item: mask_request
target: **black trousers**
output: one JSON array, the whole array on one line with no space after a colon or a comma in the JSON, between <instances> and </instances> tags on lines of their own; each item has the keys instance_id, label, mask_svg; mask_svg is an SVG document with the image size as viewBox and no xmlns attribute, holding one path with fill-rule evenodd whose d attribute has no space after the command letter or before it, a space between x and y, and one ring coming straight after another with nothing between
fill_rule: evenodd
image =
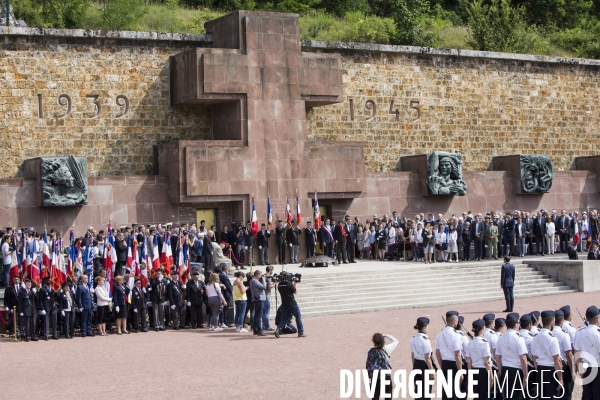
<instances>
[{"instance_id":1,"label":"black trousers","mask_svg":"<svg viewBox=\"0 0 600 400\"><path fill-rule=\"evenodd\" d=\"M597 367L593 368L588 367L584 374L584 379L591 374L594 369L596 374L593 381L583 386L582 400L600 400L600 368Z\"/></svg>"},{"instance_id":2,"label":"black trousers","mask_svg":"<svg viewBox=\"0 0 600 400\"><path fill-rule=\"evenodd\" d=\"M333 243L325 243L325 255L331 258L333 258Z\"/></svg>"},{"instance_id":3,"label":"black trousers","mask_svg":"<svg viewBox=\"0 0 600 400\"><path fill-rule=\"evenodd\" d=\"M123 267L126 263L126 261L117 261L116 266L115 264L114 276L120 275L123 276Z\"/></svg>"},{"instance_id":4,"label":"black trousers","mask_svg":"<svg viewBox=\"0 0 600 400\"><path fill-rule=\"evenodd\" d=\"M559 391L558 396L563 400L572 400L572 394L574 387L574 381L573 377L571 373L571 369L563 364L563 377L564 391L564 395L562 389Z\"/></svg>"},{"instance_id":5,"label":"black trousers","mask_svg":"<svg viewBox=\"0 0 600 400\"><path fill-rule=\"evenodd\" d=\"M501 382L505 383L504 382L504 376L507 376L506 380L506 384L504 384L503 393L505 399L518 400L525 400L527 397L527 388L523 386L523 378L524 380L523 372L520 368L504 367L502 369L502 375Z\"/></svg>"},{"instance_id":6,"label":"black trousers","mask_svg":"<svg viewBox=\"0 0 600 400\"><path fill-rule=\"evenodd\" d=\"M346 250L346 244L343 242L338 242L336 246L336 253L337 261L339 262L343 260L343 261L347 261Z\"/></svg>"},{"instance_id":7,"label":"black trousers","mask_svg":"<svg viewBox=\"0 0 600 400\"><path fill-rule=\"evenodd\" d=\"M380 374L378 374L376 383L375 388L374 394L372 398L374 400L378 400L383 397L380 397L381 389L381 379ZM390 382L385 386L384 391L384 393L389 394L389 398L391 398L392 392L391 374L387 374L387 380Z\"/></svg>"},{"instance_id":8,"label":"black trousers","mask_svg":"<svg viewBox=\"0 0 600 400\"><path fill-rule=\"evenodd\" d=\"M30 338L35 335L35 331L34 318L33 316L21 316L20 319L21 329L21 333L23 338Z\"/></svg>"},{"instance_id":9,"label":"black trousers","mask_svg":"<svg viewBox=\"0 0 600 400\"><path fill-rule=\"evenodd\" d=\"M136 313L132 311L133 325L135 330L137 331L141 329L142 330L147 330L147 318L146 316L147 312L147 308L144 306Z\"/></svg>"},{"instance_id":10,"label":"black trousers","mask_svg":"<svg viewBox=\"0 0 600 400\"><path fill-rule=\"evenodd\" d=\"M507 286L503 287L503 288L506 304L506 309L510 311L514 310L514 295L513 291L514 287L505 287Z\"/></svg>"},{"instance_id":11,"label":"black trousers","mask_svg":"<svg viewBox=\"0 0 600 400\"><path fill-rule=\"evenodd\" d=\"M480 238L476 238L474 239L475 249L475 256L476 258L480 258L484 255L483 252L483 240L480 236Z\"/></svg>"},{"instance_id":12,"label":"black trousers","mask_svg":"<svg viewBox=\"0 0 600 400\"><path fill-rule=\"evenodd\" d=\"M278 246L278 260L281 265L285 264L285 243L284 243L276 245Z\"/></svg>"},{"instance_id":13,"label":"black trousers","mask_svg":"<svg viewBox=\"0 0 600 400\"><path fill-rule=\"evenodd\" d=\"M183 328L185 323L185 305L181 305L183 306L175 306L175 310L171 308L171 316L172 328L175 329Z\"/></svg>"},{"instance_id":14,"label":"black trousers","mask_svg":"<svg viewBox=\"0 0 600 400\"><path fill-rule=\"evenodd\" d=\"M432 397L426 397L425 394L427 391L431 392L434 390L430 389L426 390L425 385L425 373L428 369L426 362L422 360L415 359L413 366L413 370L421 371L421 373L415 376L414 383L415 381L415 389L417 386L417 382L419 382L422 389L421 394L423 395L420 397L415 397L414 400L430 399ZM433 385L429 385L430 387Z\"/></svg>"},{"instance_id":15,"label":"black trousers","mask_svg":"<svg viewBox=\"0 0 600 400\"><path fill-rule=\"evenodd\" d=\"M474 370L478 371L475 377L473 392L479 396L478 399L481 400L488 400L492 394L491 390L489 390L489 384L488 373L485 368L475 368Z\"/></svg>"},{"instance_id":16,"label":"black trousers","mask_svg":"<svg viewBox=\"0 0 600 400\"><path fill-rule=\"evenodd\" d=\"M544 366L538 365L538 379L537 379L539 391L539 399L549 399L553 398L558 395L559 384L554 375L555 371L555 367Z\"/></svg>"},{"instance_id":17,"label":"black trousers","mask_svg":"<svg viewBox=\"0 0 600 400\"><path fill-rule=\"evenodd\" d=\"M71 338L72 336L72 332L70 328L71 326L71 317L72 311L64 311L63 322L63 332L66 338Z\"/></svg>"},{"instance_id":18,"label":"black trousers","mask_svg":"<svg viewBox=\"0 0 600 400\"><path fill-rule=\"evenodd\" d=\"M470 255L471 241L464 241L464 254L463 259L468 261L469 259L470 261Z\"/></svg>"},{"instance_id":19,"label":"black trousers","mask_svg":"<svg viewBox=\"0 0 600 400\"><path fill-rule=\"evenodd\" d=\"M309 258L314 256L315 254L315 244L307 244L306 247L306 258Z\"/></svg>"},{"instance_id":20,"label":"black trousers","mask_svg":"<svg viewBox=\"0 0 600 400\"><path fill-rule=\"evenodd\" d=\"M202 309L202 305L198 306L191 305L190 310L191 313L190 318L190 324L192 328L196 328L199 325L203 325L204 323L204 319Z\"/></svg>"},{"instance_id":21,"label":"black trousers","mask_svg":"<svg viewBox=\"0 0 600 400\"><path fill-rule=\"evenodd\" d=\"M535 236L536 250L537 254L539 255L543 255L544 253L545 242L545 238L542 236Z\"/></svg>"},{"instance_id":22,"label":"black trousers","mask_svg":"<svg viewBox=\"0 0 600 400\"><path fill-rule=\"evenodd\" d=\"M347 257L348 261L350 262L354 262L355 250L355 243L348 242L346 245Z\"/></svg>"},{"instance_id":23,"label":"black trousers","mask_svg":"<svg viewBox=\"0 0 600 400\"><path fill-rule=\"evenodd\" d=\"M451 377L450 389L450 393L447 395L445 390L442 391L442 400L455 400L459 398L456 395L456 389L454 384L456 375L458 370L457 368L456 361L442 360L442 364L441 369L442 370L446 380L449 380L449 377Z\"/></svg>"}]
</instances>

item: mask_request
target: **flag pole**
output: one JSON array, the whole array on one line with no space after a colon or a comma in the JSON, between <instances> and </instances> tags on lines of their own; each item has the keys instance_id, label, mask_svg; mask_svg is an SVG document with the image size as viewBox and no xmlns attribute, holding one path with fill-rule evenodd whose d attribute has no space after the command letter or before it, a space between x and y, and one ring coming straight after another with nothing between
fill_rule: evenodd
<instances>
[{"instance_id":1,"label":"flag pole","mask_svg":"<svg viewBox=\"0 0 600 400\"><path fill-rule=\"evenodd\" d=\"M13 325L14 337L12 340L12 342L17 342L19 341L17 335L17 314L16 316L17 307L15 306L13 306Z\"/></svg>"}]
</instances>

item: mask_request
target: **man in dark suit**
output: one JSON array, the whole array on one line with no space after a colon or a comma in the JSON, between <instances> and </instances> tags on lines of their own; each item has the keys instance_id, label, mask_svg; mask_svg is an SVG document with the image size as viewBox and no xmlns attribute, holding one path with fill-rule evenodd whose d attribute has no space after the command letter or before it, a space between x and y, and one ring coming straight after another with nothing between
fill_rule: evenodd
<instances>
[{"instance_id":1,"label":"man in dark suit","mask_svg":"<svg viewBox=\"0 0 600 400\"><path fill-rule=\"evenodd\" d=\"M59 311L62 317L63 327L63 333L67 339L72 339L74 334L74 326L72 323L73 319L72 316L75 312L74 309L76 306L75 300L72 289L70 287L69 282L65 281L62 285L62 288L59 293Z\"/></svg>"},{"instance_id":2,"label":"man in dark suit","mask_svg":"<svg viewBox=\"0 0 600 400\"><path fill-rule=\"evenodd\" d=\"M533 234L535 239L536 247L536 251L538 255L544 256L544 244L545 240L544 240L546 232L546 219L543 217L541 212L538 212L536 217L533 221Z\"/></svg>"},{"instance_id":3,"label":"man in dark suit","mask_svg":"<svg viewBox=\"0 0 600 400\"><path fill-rule=\"evenodd\" d=\"M485 223L481 219L481 215L477 213L475 220L471 226L471 232L475 247L475 257L477 261L481 261L482 254L483 250Z\"/></svg>"},{"instance_id":4,"label":"man in dark suit","mask_svg":"<svg viewBox=\"0 0 600 400\"><path fill-rule=\"evenodd\" d=\"M178 255L179 257L178 247L180 240L177 230L175 228L171 227L171 234L169 239L174 265L179 265L178 262Z\"/></svg>"},{"instance_id":5,"label":"man in dark suit","mask_svg":"<svg viewBox=\"0 0 600 400\"><path fill-rule=\"evenodd\" d=\"M559 225L556 225L556 230L559 236L559 250L563 253L567 252L567 249L569 241L569 231L571 223L571 218L567 215L566 210L562 210L561 215L559 219Z\"/></svg>"},{"instance_id":6,"label":"man in dark suit","mask_svg":"<svg viewBox=\"0 0 600 400\"><path fill-rule=\"evenodd\" d=\"M298 263L298 258L297 260L299 245L299 235L301 235L301 231L296 225L295 221L292 221L292 225L288 229L286 233L287 241L290 251L290 263Z\"/></svg>"},{"instance_id":7,"label":"man in dark suit","mask_svg":"<svg viewBox=\"0 0 600 400\"><path fill-rule=\"evenodd\" d=\"M54 306L54 292L50 286L50 277L44 277L42 280L42 286L36 294L36 301L38 313L40 315L41 327L41 332L47 342L49 338L50 332L50 322L52 318L52 339L58 339L56 332L56 312L52 313Z\"/></svg>"},{"instance_id":8,"label":"man in dark suit","mask_svg":"<svg viewBox=\"0 0 600 400\"><path fill-rule=\"evenodd\" d=\"M17 326L14 326L14 316L13 312L17 311L16 312L17 318L18 321L19 312L18 303L18 294L21 287L20 284L20 280L19 276L13 276L13 284L5 289L4 298L4 304L7 310L9 321L9 332L14 335L14 329L16 329L18 334L20 333L19 324L17 321ZM16 310L13 308L16 307Z\"/></svg>"},{"instance_id":9,"label":"man in dark suit","mask_svg":"<svg viewBox=\"0 0 600 400\"><path fill-rule=\"evenodd\" d=\"M334 243L333 230L330 225L330 220L326 219L324 224L321 228L319 232L321 233L321 237L325 247L325 255L329 257L333 258L333 245Z\"/></svg>"},{"instance_id":10,"label":"man in dark suit","mask_svg":"<svg viewBox=\"0 0 600 400\"><path fill-rule=\"evenodd\" d=\"M503 250L502 255L507 255L512 256L514 252L514 248L515 230L517 224L517 220L515 218L511 218L509 214L506 214L505 217L502 234L503 236Z\"/></svg>"},{"instance_id":11,"label":"man in dark suit","mask_svg":"<svg viewBox=\"0 0 600 400\"><path fill-rule=\"evenodd\" d=\"M336 249L336 255L338 264L343 260L343 264L348 264L347 260L346 247L346 233L344 227L341 220L336 226L333 232L333 236L335 241Z\"/></svg>"},{"instance_id":12,"label":"man in dark suit","mask_svg":"<svg viewBox=\"0 0 600 400\"><path fill-rule=\"evenodd\" d=\"M194 271L192 274L192 281L187 283L186 293L187 305L190 309L190 324L192 329L200 328L204 328L204 319L202 310L205 288L204 282L199 279L200 275L198 271Z\"/></svg>"},{"instance_id":13,"label":"man in dark suit","mask_svg":"<svg viewBox=\"0 0 600 400\"><path fill-rule=\"evenodd\" d=\"M285 265L285 249L286 243L285 230L285 226L282 220L278 220L278 225L275 230L276 238L276 244L278 247L278 260L281 265Z\"/></svg>"},{"instance_id":14,"label":"man in dark suit","mask_svg":"<svg viewBox=\"0 0 600 400\"><path fill-rule=\"evenodd\" d=\"M515 281L515 269L514 265L510 263L510 256L504 256L504 263L501 270L501 287L504 292L506 304L506 310L503 312L512 312L514 307L514 296L513 292Z\"/></svg>"},{"instance_id":15,"label":"man in dark suit","mask_svg":"<svg viewBox=\"0 0 600 400\"><path fill-rule=\"evenodd\" d=\"M346 242L347 258L350 263L355 263L356 261L354 260L355 252L356 236L357 232L348 215L346 215L344 229L346 233Z\"/></svg>"},{"instance_id":16,"label":"man in dark suit","mask_svg":"<svg viewBox=\"0 0 600 400\"><path fill-rule=\"evenodd\" d=\"M458 256L460 260L464 260L464 252L463 247L464 243L463 239L464 227L464 225L461 217L458 221L455 217L454 222L455 226L455 230L457 234L457 240Z\"/></svg>"},{"instance_id":17,"label":"man in dark suit","mask_svg":"<svg viewBox=\"0 0 600 400\"><path fill-rule=\"evenodd\" d=\"M228 305L224 306L219 316L219 324L221 328L230 327L232 326L232 322L228 320L228 312L231 305L231 299L233 292L233 288L230 280L227 275L228 266L223 266L220 270L219 276L220 280L222 294L227 304Z\"/></svg>"},{"instance_id":18,"label":"man in dark suit","mask_svg":"<svg viewBox=\"0 0 600 400\"><path fill-rule=\"evenodd\" d=\"M35 289L32 290L30 279L25 279L25 288L21 288L18 293L18 305L21 327L22 338L27 342L30 340L37 341L38 339L36 335L34 319L35 311Z\"/></svg>"},{"instance_id":19,"label":"man in dark suit","mask_svg":"<svg viewBox=\"0 0 600 400\"><path fill-rule=\"evenodd\" d=\"M167 287L167 295L171 309L171 316L172 326L174 330L177 330L185 328L185 307L183 301L183 291L185 288L179 280L178 272L174 270L171 273L171 281Z\"/></svg>"},{"instance_id":20,"label":"man in dark suit","mask_svg":"<svg viewBox=\"0 0 600 400\"><path fill-rule=\"evenodd\" d=\"M123 275L123 267L127 261L127 245L121 232L118 232L116 238L115 243L115 247L117 259L113 276ZM163 247L159 247L159 251Z\"/></svg>"},{"instance_id":21,"label":"man in dark suit","mask_svg":"<svg viewBox=\"0 0 600 400\"><path fill-rule=\"evenodd\" d=\"M152 304L152 308L153 316L152 314L154 330L157 332L160 330L165 330L164 324L165 320L164 316L166 299L166 292L165 281L162 275L162 271L158 270L155 277L150 280L150 299Z\"/></svg>"},{"instance_id":22,"label":"man in dark suit","mask_svg":"<svg viewBox=\"0 0 600 400\"><path fill-rule=\"evenodd\" d=\"M260 257L259 258L261 265L269 265L269 244L268 242L271 234L269 230L266 229L265 223L261 223L261 230L257 233L257 238L259 253Z\"/></svg>"},{"instance_id":23,"label":"man in dark suit","mask_svg":"<svg viewBox=\"0 0 600 400\"><path fill-rule=\"evenodd\" d=\"M529 212L526 212L523 221L525 225L526 242L527 246L527 254L532 256L533 252L533 220L530 216Z\"/></svg>"},{"instance_id":24,"label":"man in dark suit","mask_svg":"<svg viewBox=\"0 0 600 400\"><path fill-rule=\"evenodd\" d=\"M88 283L88 275L82 275L80 282L77 286L76 291L76 304L79 309L81 318L81 331L82 337L89 336L94 336L92 329L93 302Z\"/></svg>"},{"instance_id":25,"label":"man in dark suit","mask_svg":"<svg viewBox=\"0 0 600 400\"><path fill-rule=\"evenodd\" d=\"M307 254L306 258L314 257L317 235L316 231L312 226L311 221L307 221L305 231L305 238L306 250Z\"/></svg>"},{"instance_id":26,"label":"man in dark suit","mask_svg":"<svg viewBox=\"0 0 600 400\"><path fill-rule=\"evenodd\" d=\"M141 330L143 332L148 332L146 317L146 305L144 289L141 286L141 280L136 278L135 280L134 287L132 290L132 313L133 320L134 332L137 333ZM140 325L140 319L141 321L141 328Z\"/></svg>"},{"instance_id":27,"label":"man in dark suit","mask_svg":"<svg viewBox=\"0 0 600 400\"><path fill-rule=\"evenodd\" d=\"M574 240L572 239L569 240L569 245L567 248L567 253L570 261L571 260L578 260L578 257L577 248L574 243Z\"/></svg>"}]
</instances>

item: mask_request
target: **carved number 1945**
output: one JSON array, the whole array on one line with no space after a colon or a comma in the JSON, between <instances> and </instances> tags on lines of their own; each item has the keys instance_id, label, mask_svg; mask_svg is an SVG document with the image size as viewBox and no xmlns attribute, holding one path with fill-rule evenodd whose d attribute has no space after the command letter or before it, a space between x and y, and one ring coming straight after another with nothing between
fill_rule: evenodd
<instances>
[{"instance_id":1,"label":"carved number 1945","mask_svg":"<svg viewBox=\"0 0 600 400\"><path fill-rule=\"evenodd\" d=\"M367 110L371 111L371 115L366 118L366 121L370 122L374 121L377 114L377 106L374 100L367 100L364 105ZM409 103L409 108L415 111L416 113L415 117L410 122L415 122L421 118L421 113L420 104L418 100L411 100ZM394 109L394 100L391 100L388 113L387 115L394 116L396 121L400 121L400 112L398 108ZM350 112L350 120L354 121L355 117L354 112L354 101L351 97L349 100Z\"/></svg>"}]
</instances>

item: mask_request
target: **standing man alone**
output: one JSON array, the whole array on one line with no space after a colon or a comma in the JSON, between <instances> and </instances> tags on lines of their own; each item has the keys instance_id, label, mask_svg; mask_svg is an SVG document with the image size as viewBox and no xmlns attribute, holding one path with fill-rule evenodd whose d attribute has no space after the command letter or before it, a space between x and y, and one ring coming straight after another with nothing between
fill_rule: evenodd
<instances>
[{"instance_id":1,"label":"standing man alone","mask_svg":"<svg viewBox=\"0 0 600 400\"><path fill-rule=\"evenodd\" d=\"M514 307L514 296L513 292L515 279L515 269L514 265L510 263L510 256L504 256L504 263L502 267L501 274L501 287L504 292L506 303L506 310L503 312L512 312Z\"/></svg>"}]
</instances>

